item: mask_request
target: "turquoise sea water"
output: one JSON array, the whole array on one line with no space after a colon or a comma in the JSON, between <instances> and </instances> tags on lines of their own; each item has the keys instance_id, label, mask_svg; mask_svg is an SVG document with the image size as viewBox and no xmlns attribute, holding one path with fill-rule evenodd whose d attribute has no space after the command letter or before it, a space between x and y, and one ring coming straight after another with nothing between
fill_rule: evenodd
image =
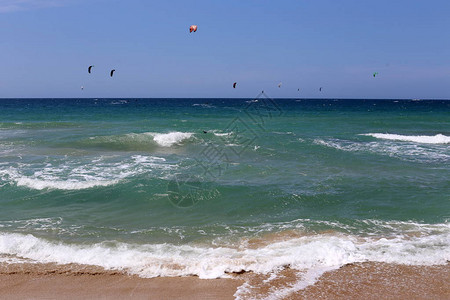
<instances>
[{"instance_id":1,"label":"turquoise sea water","mask_svg":"<svg viewBox=\"0 0 450 300\"><path fill-rule=\"evenodd\" d=\"M263 93L253 99L0 99L0 262L30 262L83 263L124 270L142 276L198 275L202 278L224 277L229 272L245 270L266 273L287 265L298 269L333 268L349 262L380 261L413 264L442 264L450 259L450 101L311 99L271 99ZM248 246L256 239L266 241L259 247Z\"/></svg>"}]
</instances>

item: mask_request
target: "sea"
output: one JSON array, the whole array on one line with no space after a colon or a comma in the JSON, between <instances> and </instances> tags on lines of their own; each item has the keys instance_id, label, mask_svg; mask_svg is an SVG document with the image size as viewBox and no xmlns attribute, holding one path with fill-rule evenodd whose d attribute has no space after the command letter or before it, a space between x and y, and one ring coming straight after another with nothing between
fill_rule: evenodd
<instances>
[{"instance_id":1,"label":"sea","mask_svg":"<svg viewBox=\"0 0 450 300\"><path fill-rule=\"evenodd\" d=\"M299 289L314 282L322 273L353 263L374 262L414 265L446 265L450 259L450 101L409 99L275 99L263 92L254 98L246 99L122 99L0 99L0 264L53 263L59 265L90 265L144 277L173 276L197 276L204 279L229 277L236 273L249 272L274 276L285 267L305 273L297 285Z\"/></svg>"}]
</instances>

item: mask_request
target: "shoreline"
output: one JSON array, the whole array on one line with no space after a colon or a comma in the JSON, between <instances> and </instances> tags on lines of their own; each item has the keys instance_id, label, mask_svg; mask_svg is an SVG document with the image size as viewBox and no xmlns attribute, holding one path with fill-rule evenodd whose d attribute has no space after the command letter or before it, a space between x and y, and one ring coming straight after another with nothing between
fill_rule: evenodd
<instances>
[{"instance_id":1,"label":"shoreline","mask_svg":"<svg viewBox=\"0 0 450 300\"><path fill-rule=\"evenodd\" d=\"M17 299L29 298L40 299L83 299L88 298L123 299L233 299L237 296L241 299L269 298L298 299L450 299L450 264L430 266L415 266L367 262L346 265L338 269L324 273L315 283L297 291L295 285L302 277L304 273L288 268L282 270L275 276L248 273L232 275L233 279L200 279L194 276L186 277L168 277L142 278L117 271L110 271L94 266L44 264L0 264L0 298Z\"/></svg>"}]
</instances>

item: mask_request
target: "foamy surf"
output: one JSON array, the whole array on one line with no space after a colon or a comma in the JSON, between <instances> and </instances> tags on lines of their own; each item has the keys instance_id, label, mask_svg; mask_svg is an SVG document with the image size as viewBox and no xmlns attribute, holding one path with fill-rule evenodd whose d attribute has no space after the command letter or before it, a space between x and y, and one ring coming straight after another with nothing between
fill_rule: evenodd
<instances>
[{"instance_id":1,"label":"foamy surf","mask_svg":"<svg viewBox=\"0 0 450 300\"><path fill-rule=\"evenodd\" d=\"M450 136L446 136L442 134L437 134L433 136L420 135L414 136L403 135L395 134L371 133L368 133L366 134L361 134L361 135L374 137L374 138L390 140L402 141L418 143L431 144L449 144L450 142Z\"/></svg>"},{"instance_id":2,"label":"foamy surf","mask_svg":"<svg viewBox=\"0 0 450 300\"><path fill-rule=\"evenodd\" d=\"M185 140L186 140L192 137L194 133L184 132L171 132L169 133L146 133L146 134L152 135L154 140L159 146L166 147L170 147L174 145L179 144Z\"/></svg>"},{"instance_id":3,"label":"foamy surf","mask_svg":"<svg viewBox=\"0 0 450 300\"><path fill-rule=\"evenodd\" d=\"M16 179L17 186L22 186L38 190L48 189L71 190L78 190L91 188L101 186L107 186L117 184L118 180L91 181L87 182L88 181L82 182L73 180L61 181L54 181L42 180L31 178L26 178L20 177Z\"/></svg>"},{"instance_id":4,"label":"foamy surf","mask_svg":"<svg viewBox=\"0 0 450 300\"><path fill-rule=\"evenodd\" d=\"M202 278L228 278L230 273L250 272L266 274L288 267L295 270L312 272L317 275L317 271L336 269L346 264L360 262L381 262L414 265L444 265L450 258L450 228L445 224L446 230L438 234L417 236L398 236L390 238L364 237L335 233L289 238L282 240L273 240L258 247L249 247L245 241L236 248L189 244L180 245L166 244L135 244L111 241L93 244L67 244L60 242L53 242L28 234L0 233L0 255L19 257L42 263L68 264L72 263L99 266L109 270L119 270L144 277L196 275Z\"/></svg>"},{"instance_id":5,"label":"foamy surf","mask_svg":"<svg viewBox=\"0 0 450 300\"><path fill-rule=\"evenodd\" d=\"M195 134L188 132L171 132L167 133L147 132L142 133L130 133L122 135L102 136L95 136L91 137L87 140L81 142L82 146L95 147L102 147L123 150L150 150L156 146L163 147L171 147L175 145L180 145L187 140L191 138Z\"/></svg>"},{"instance_id":6,"label":"foamy surf","mask_svg":"<svg viewBox=\"0 0 450 300\"><path fill-rule=\"evenodd\" d=\"M229 136L233 134L232 132L220 132L216 130L214 130L212 131L215 136L222 137Z\"/></svg>"},{"instance_id":7,"label":"foamy surf","mask_svg":"<svg viewBox=\"0 0 450 300\"><path fill-rule=\"evenodd\" d=\"M437 162L448 161L450 157L447 147L443 147L442 144L420 143L397 143L391 140L385 140L370 142L365 142L348 140L334 139L314 139L312 143L343 151L354 152L367 152L377 154L385 155L409 161L430 162Z\"/></svg>"},{"instance_id":8,"label":"foamy surf","mask_svg":"<svg viewBox=\"0 0 450 300\"><path fill-rule=\"evenodd\" d=\"M254 279L250 278L242 285L238 287L234 295L236 300L244 300L248 299L255 300L257 299L262 300L275 300L284 299L294 293L304 289L311 285L314 285L324 273L334 270L334 268L326 267L328 268L318 268L309 270L305 272L295 272L295 278L290 280L286 280L285 269L281 269L270 274L268 278L261 281L256 275ZM289 281L280 285L279 280L284 281ZM276 284L277 280L279 284Z\"/></svg>"},{"instance_id":9,"label":"foamy surf","mask_svg":"<svg viewBox=\"0 0 450 300\"><path fill-rule=\"evenodd\" d=\"M114 158L100 157L84 163L69 160L57 161L52 163L22 164L16 167L12 167L0 169L0 182L13 183L19 186L37 190L49 189L64 190L80 190L98 187L104 187L117 184L125 179L144 173L149 173L157 171L160 176L164 176L164 171L169 171L174 165L167 164L164 158L151 156L136 155L116 162Z\"/></svg>"}]
</instances>

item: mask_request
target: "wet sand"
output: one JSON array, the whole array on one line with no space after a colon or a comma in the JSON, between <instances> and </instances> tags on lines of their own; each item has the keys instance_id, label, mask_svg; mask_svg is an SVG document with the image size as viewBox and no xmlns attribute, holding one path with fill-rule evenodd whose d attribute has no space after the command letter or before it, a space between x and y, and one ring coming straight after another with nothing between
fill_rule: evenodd
<instances>
[{"instance_id":1,"label":"wet sand","mask_svg":"<svg viewBox=\"0 0 450 300\"><path fill-rule=\"evenodd\" d=\"M52 264L2 264L0 268L0 299L232 299L237 287L243 283L239 280L229 279L221 279L203 280L196 277L183 277L141 278L114 271L106 271L100 268L90 266L70 265L59 266Z\"/></svg>"},{"instance_id":2,"label":"wet sand","mask_svg":"<svg viewBox=\"0 0 450 300\"><path fill-rule=\"evenodd\" d=\"M239 293L242 299L257 299L269 296L287 299L450 299L450 265L442 266L409 266L379 263L360 263L345 266L337 270L326 273L319 278L318 282L301 290L288 290L302 277L302 273L287 268L281 271L276 278L249 273L234 275L235 279L220 279L206 280L195 277L152 278L148 279L131 276L121 273L88 266L67 265L62 267L50 264L32 264L0 265L0 298L5 299L129 299L233 299L237 289L246 282L253 287L245 293ZM286 296L282 291L289 291Z\"/></svg>"},{"instance_id":3,"label":"wet sand","mask_svg":"<svg viewBox=\"0 0 450 300\"><path fill-rule=\"evenodd\" d=\"M242 299L287 299L291 300L308 299L396 299L450 299L450 265L434 266L412 266L372 262L345 265L339 269L325 273L312 285L304 287L301 283L306 273L287 268L280 271L277 276L244 274L240 278L247 277L245 292L240 295Z\"/></svg>"},{"instance_id":4,"label":"wet sand","mask_svg":"<svg viewBox=\"0 0 450 300\"><path fill-rule=\"evenodd\" d=\"M15 275L0 275L0 298L5 299L234 299L233 294L240 282L230 279L202 280L194 277L176 278L162 278L144 279L122 275L82 275L78 276L56 275L13 274Z\"/></svg>"},{"instance_id":5,"label":"wet sand","mask_svg":"<svg viewBox=\"0 0 450 300\"><path fill-rule=\"evenodd\" d=\"M442 266L411 266L381 263L361 263L355 264L347 265L335 271L325 273L316 284L297 293L286 299L388 299L450 299L450 265Z\"/></svg>"}]
</instances>

